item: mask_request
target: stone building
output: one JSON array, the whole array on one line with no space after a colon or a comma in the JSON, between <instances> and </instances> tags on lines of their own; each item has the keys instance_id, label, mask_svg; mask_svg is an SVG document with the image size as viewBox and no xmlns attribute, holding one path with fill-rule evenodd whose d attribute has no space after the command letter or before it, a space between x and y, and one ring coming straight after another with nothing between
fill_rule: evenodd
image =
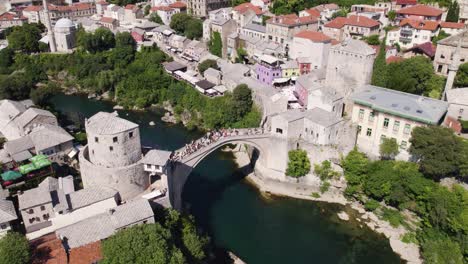
<instances>
[{"instance_id":1,"label":"stone building","mask_svg":"<svg viewBox=\"0 0 468 264\"><path fill-rule=\"evenodd\" d=\"M319 32L307 31L301 31L294 36L291 46L289 57L294 60L300 58L308 58L311 63L311 69L321 69L326 67L328 61L328 57L329 51L332 45L331 43L332 39L324 34Z\"/></svg>"},{"instance_id":2,"label":"stone building","mask_svg":"<svg viewBox=\"0 0 468 264\"><path fill-rule=\"evenodd\" d=\"M291 40L293 39L294 35L301 31L305 30L318 31L318 19L312 16L299 17L295 14L286 15L276 16L266 21L266 29L267 39L285 45Z\"/></svg>"},{"instance_id":3,"label":"stone building","mask_svg":"<svg viewBox=\"0 0 468 264\"><path fill-rule=\"evenodd\" d=\"M6 12L2 14L0 14L0 29L9 28L9 27L18 26L22 26L24 22L25 23L26 23L28 19L26 17L17 15L17 14L10 12Z\"/></svg>"},{"instance_id":4,"label":"stone building","mask_svg":"<svg viewBox=\"0 0 468 264\"><path fill-rule=\"evenodd\" d=\"M188 0L187 5L188 13L193 15L197 17L207 17L209 12L213 10L216 10L222 8L229 7L231 2L232 1L226 0Z\"/></svg>"},{"instance_id":5,"label":"stone building","mask_svg":"<svg viewBox=\"0 0 468 264\"><path fill-rule=\"evenodd\" d=\"M128 200L143 192L149 185L149 180L148 176L145 172L141 163L142 156L139 129L137 124L131 122L120 118L116 112L112 113L100 112L85 121L85 126L88 140L88 144L80 153L79 157L81 174L85 188L92 186L103 186L110 187L116 190L120 193L122 200Z\"/></svg>"},{"instance_id":6,"label":"stone building","mask_svg":"<svg viewBox=\"0 0 468 264\"><path fill-rule=\"evenodd\" d=\"M57 21L54 28L54 32L55 36L57 51L62 52L71 52L75 46L75 38L76 28L74 24L71 20L66 18L62 18Z\"/></svg>"},{"instance_id":7,"label":"stone building","mask_svg":"<svg viewBox=\"0 0 468 264\"><path fill-rule=\"evenodd\" d=\"M468 1L464 0L457 0L460 8L460 12L459 16L460 22L467 23L468 21Z\"/></svg>"},{"instance_id":8,"label":"stone building","mask_svg":"<svg viewBox=\"0 0 468 264\"><path fill-rule=\"evenodd\" d=\"M381 142L386 138L395 138L400 148L400 153L397 158L402 159L408 159L409 155L407 151L410 146L411 131L417 126L437 125L441 124L447 111L448 103L443 101L421 96L369 85L362 87L361 92L352 95L352 99L354 103L351 116L353 123L357 125L357 144L359 149L374 157L379 156L379 150Z\"/></svg>"},{"instance_id":9,"label":"stone building","mask_svg":"<svg viewBox=\"0 0 468 264\"><path fill-rule=\"evenodd\" d=\"M13 202L2 198L0 198L0 238L7 234L7 232L11 230L11 222L17 219L18 219L15 208Z\"/></svg>"},{"instance_id":10,"label":"stone building","mask_svg":"<svg viewBox=\"0 0 468 264\"><path fill-rule=\"evenodd\" d=\"M238 27L241 28L249 24L255 23L258 24L262 24L262 19L263 11L257 6L250 4L252 3L246 2L248 3L244 3L237 6L232 9L232 17L236 22Z\"/></svg>"},{"instance_id":11,"label":"stone building","mask_svg":"<svg viewBox=\"0 0 468 264\"><path fill-rule=\"evenodd\" d=\"M341 91L340 92L346 97L355 91L356 86L358 86L370 83L373 69L373 64L375 59L376 53L374 49L362 41L352 39L348 39L337 45L331 47L328 59L328 64L326 72L326 83L331 86L340 87Z\"/></svg>"},{"instance_id":12,"label":"stone building","mask_svg":"<svg viewBox=\"0 0 468 264\"><path fill-rule=\"evenodd\" d=\"M233 33L237 31L238 29L236 22L232 19L226 19L222 18L220 19L216 19L214 20L208 19L203 22L203 35L205 41L209 41L211 38L214 32L219 32L222 42L222 58L226 58L228 54L228 36Z\"/></svg>"},{"instance_id":13,"label":"stone building","mask_svg":"<svg viewBox=\"0 0 468 264\"><path fill-rule=\"evenodd\" d=\"M459 54L460 63L462 64L468 61L468 31L465 30L461 33L444 39L439 41L437 46L436 53L434 59L434 71L438 74L442 75L447 76L449 70L449 66L453 63L453 56L457 48L458 43L461 42L461 48Z\"/></svg>"}]
</instances>

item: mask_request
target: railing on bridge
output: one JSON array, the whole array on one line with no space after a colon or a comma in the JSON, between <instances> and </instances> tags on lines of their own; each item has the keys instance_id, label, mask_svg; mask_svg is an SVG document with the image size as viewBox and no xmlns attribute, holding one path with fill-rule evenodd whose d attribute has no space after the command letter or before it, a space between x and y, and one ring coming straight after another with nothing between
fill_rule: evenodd
<instances>
[{"instance_id":1,"label":"railing on bridge","mask_svg":"<svg viewBox=\"0 0 468 264\"><path fill-rule=\"evenodd\" d=\"M214 145L219 142L227 140L236 139L240 139L269 134L269 132L262 128L248 128L246 129L224 129L215 131L211 131L206 134L201 138L197 140L191 142L180 149L175 151L171 157L171 161L181 161L185 159L193 154L200 152L202 150Z\"/></svg>"}]
</instances>

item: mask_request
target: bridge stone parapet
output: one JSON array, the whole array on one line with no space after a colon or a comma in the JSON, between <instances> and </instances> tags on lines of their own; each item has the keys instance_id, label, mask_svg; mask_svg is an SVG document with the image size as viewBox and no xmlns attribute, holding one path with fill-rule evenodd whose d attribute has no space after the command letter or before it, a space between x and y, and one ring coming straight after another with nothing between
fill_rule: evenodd
<instances>
[{"instance_id":1,"label":"bridge stone parapet","mask_svg":"<svg viewBox=\"0 0 468 264\"><path fill-rule=\"evenodd\" d=\"M269 133L257 128L258 129L248 129L236 130L236 132L220 132L213 141L208 137L208 145L206 142L191 152L189 145L175 152L175 156L171 161L168 167L168 183L170 200L173 207L177 209L182 209L182 194L185 183L193 169L206 157L213 152L222 147L229 144L245 144L257 149L259 153L259 157L256 163L260 163L262 167L279 172L284 173L286 169L288 146L287 141L273 136ZM201 141L197 140L190 145L195 146Z\"/></svg>"}]
</instances>

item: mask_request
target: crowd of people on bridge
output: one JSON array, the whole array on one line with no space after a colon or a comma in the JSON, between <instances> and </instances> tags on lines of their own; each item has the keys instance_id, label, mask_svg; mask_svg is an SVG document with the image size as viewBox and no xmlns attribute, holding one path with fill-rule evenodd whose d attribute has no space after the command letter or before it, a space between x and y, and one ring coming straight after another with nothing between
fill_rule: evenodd
<instances>
[{"instance_id":1,"label":"crowd of people on bridge","mask_svg":"<svg viewBox=\"0 0 468 264\"><path fill-rule=\"evenodd\" d=\"M231 137L240 136L259 135L265 133L264 128L254 128L250 129L223 129L211 131L207 132L203 137L197 140L193 140L188 144L186 144L183 148L179 150L174 152L171 156L171 160L174 161L181 160L187 156L192 154L199 150L212 144L224 138Z\"/></svg>"}]
</instances>

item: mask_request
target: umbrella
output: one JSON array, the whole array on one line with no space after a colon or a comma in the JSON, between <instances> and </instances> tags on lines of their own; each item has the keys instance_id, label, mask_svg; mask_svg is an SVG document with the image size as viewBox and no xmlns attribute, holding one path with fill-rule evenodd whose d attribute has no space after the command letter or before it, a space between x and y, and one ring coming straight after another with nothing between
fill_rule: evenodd
<instances>
[{"instance_id":1,"label":"umbrella","mask_svg":"<svg viewBox=\"0 0 468 264\"><path fill-rule=\"evenodd\" d=\"M10 181L15 180L23 176L22 175L22 174L16 171L10 171L12 170L2 173L1 176L2 180L6 181Z\"/></svg>"}]
</instances>

